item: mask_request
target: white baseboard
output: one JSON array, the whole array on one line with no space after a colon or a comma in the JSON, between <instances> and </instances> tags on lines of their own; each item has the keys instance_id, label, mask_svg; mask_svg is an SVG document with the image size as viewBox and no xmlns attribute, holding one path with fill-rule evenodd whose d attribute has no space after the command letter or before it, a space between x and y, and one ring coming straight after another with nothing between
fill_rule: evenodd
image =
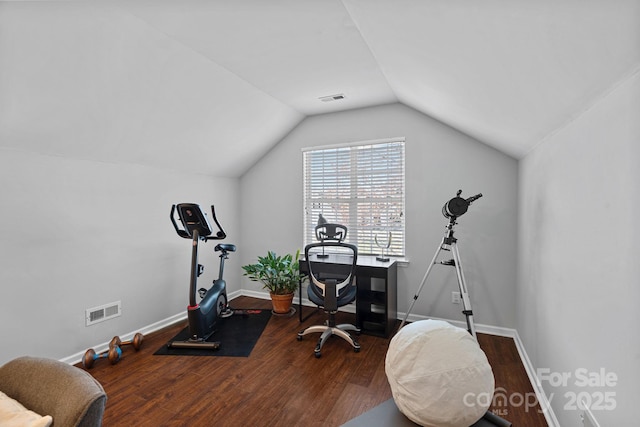
<instances>
[{"instance_id":1,"label":"white baseboard","mask_svg":"<svg viewBox=\"0 0 640 427\"><path fill-rule=\"evenodd\" d=\"M513 338L519 355L537 398L549 427L561 427L537 376L536 371L527 354L523 344L518 334L517 330L513 329L481 324L475 324L477 332L493 335ZM187 318L187 313L183 312L172 316L144 327L140 330L119 337L124 341L131 340L136 333L148 334L157 331ZM269 300L270 296L268 292L246 290L242 289L228 294L229 302L240 296L245 296ZM467 329L466 321L435 318L411 314L407 320L411 322L428 319L443 320L462 328ZM75 364L81 362L85 352L80 352L59 360L69 364ZM107 350L109 342L97 344L94 348L97 353ZM355 313L355 307L352 303L341 308L341 311ZM315 307L316 305L304 297L301 305ZM398 319L404 319L405 313L398 313ZM298 304L299 298L297 294L294 298L294 304Z\"/></svg>"},{"instance_id":2,"label":"white baseboard","mask_svg":"<svg viewBox=\"0 0 640 427\"><path fill-rule=\"evenodd\" d=\"M236 291L229 295L230 302L231 301L240 296L244 296L256 298L261 299L270 300L270 296L268 292L266 292L246 290L242 290Z\"/></svg>"},{"instance_id":3,"label":"white baseboard","mask_svg":"<svg viewBox=\"0 0 640 427\"><path fill-rule=\"evenodd\" d=\"M583 411L580 416L584 427L600 427L599 423L596 419L593 413L590 409L587 404L584 400L581 401L582 405L585 409Z\"/></svg>"},{"instance_id":4,"label":"white baseboard","mask_svg":"<svg viewBox=\"0 0 640 427\"><path fill-rule=\"evenodd\" d=\"M124 335L119 335L122 341L132 340L136 333L148 334L157 331L187 318L187 313L183 312L146 326L137 331L131 332ZM72 364L80 363L86 351L82 351L59 360L65 363ZM98 344L93 347L96 353L100 353L107 350L110 341Z\"/></svg>"},{"instance_id":5,"label":"white baseboard","mask_svg":"<svg viewBox=\"0 0 640 427\"><path fill-rule=\"evenodd\" d=\"M536 371L528 356L516 329L506 328L475 323L476 332L499 336L508 337L513 339L522 362L535 393L546 420L549 427L561 427L554 413L549 400L541 386L541 383L537 376ZM467 329L466 321L453 320L422 316L411 314L407 320L411 322L419 320L433 319L436 320L443 320L455 326L465 329ZM401 320L405 315L405 313L398 313L398 316Z\"/></svg>"},{"instance_id":6,"label":"white baseboard","mask_svg":"<svg viewBox=\"0 0 640 427\"><path fill-rule=\"evenodd\" d=\"M136 333L148 334L162 329L180 321L187 319L187 313L184 311L144 327L137 331L131 332L124 335L119 335L122 341L132 340ZM73 365L81 362L86 351L79 352L59 360L61 361ZM108 350L109 341L97 344L93 347L97 354L98 353ZM231 300L239 296L243 295L243 291L234 291L227 295L228 299ZM268 299L270 297L266 294Z\"/></svg>"},{"instance_id":7,"label":"white baseboard","mask_svg":"<svg viewBox=\"0 0 640 427\"><path fill-rule=\"evenodd\" d=\"M270 300L270 295L266 292L255 291L245 290L241 290L238 294L233 297L229 297L230 300L238 296L246 296L261 299L265 299ZM347 312L355 314L356 310L355 308L355 304L349 304L339 308L339 311ZM317 305L306 298L302 298L302 305L310 307L317 307ZM293 303L297 306L299 303L299 297L297 293L294 297Z\"/></svg>"},{"instance_id":8,"label":"white baseboard","mask_svg":"<svg viewBox=\"0 0 640 427\"><path fill-rule=\"evenodd\" d=\"M549 427L560 427L559 422L554 413L551 404L544 391L541 385L541 382L537 376L536 371L527 354L523 344L516 329L514 331L515 335L513 337L519 354L535 393Z\"/></svg>"}]
</instances>

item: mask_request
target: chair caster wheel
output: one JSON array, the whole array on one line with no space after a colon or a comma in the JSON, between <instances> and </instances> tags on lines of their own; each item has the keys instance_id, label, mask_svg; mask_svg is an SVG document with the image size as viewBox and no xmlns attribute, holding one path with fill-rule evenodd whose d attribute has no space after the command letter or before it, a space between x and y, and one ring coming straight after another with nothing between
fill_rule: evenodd
<instances>
[{"instance_id":1,"label":"chair caster wheel","mask_svg":"<svg viewBox=\"0 0 640 427\"><path fill-rule=\"evenodd\" d=\"M357 353L361 352L360 351L360 349L361 348L358 347L354 348L354 352Z\"/></svg>"},{"instance_id":2,"label":"chair caster wheel","mask_svg":"<svg viewBox=\"0 0 640 427\"><path fill-rule=\"evenodd\" d=\"M315 357L316 358L320 358L321 356L321 352L317 351L314 353Z\"/></svg>"},{"instance_id":3,"label":"chair caster wheel","mask_svg":"<svg viewBox=\"0 0 640 427\"><path fill-rule=\"evenodd\" d=\"M302 341L303 337L300 335L297 336L297 341Z\"/></svg>"}]
</instances>

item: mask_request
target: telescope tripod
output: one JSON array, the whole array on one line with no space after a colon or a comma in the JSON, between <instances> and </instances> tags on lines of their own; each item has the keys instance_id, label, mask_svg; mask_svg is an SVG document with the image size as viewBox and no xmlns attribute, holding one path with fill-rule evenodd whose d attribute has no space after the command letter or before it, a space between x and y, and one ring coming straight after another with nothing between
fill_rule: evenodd
<instances>
[{"instance_id":1,"label":"telescope tripod","mask_svg":"<svg viewBox=\"0 0 640 427\"><path fill-rule=\"evenodd\" d=\"M472 336L477 339L470 300L463 271L457 244L457 240L454 236L454 228L457 217L452 216L446 228L445 235L440 243L416 293L411 304L400 325L399 330L403 327L418 298L421 291L434 265L438 264L455 267L463 308L462 312L466 317L467 329ZM437 262L436 261L442 251L451 251L453 258L449 260Z\"/></svg>"}]
</instances>

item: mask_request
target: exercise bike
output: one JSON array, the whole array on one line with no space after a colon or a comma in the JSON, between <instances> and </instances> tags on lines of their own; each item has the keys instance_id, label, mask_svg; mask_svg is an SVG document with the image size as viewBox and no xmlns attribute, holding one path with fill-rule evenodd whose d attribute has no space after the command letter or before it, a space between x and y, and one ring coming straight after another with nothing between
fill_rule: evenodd
<instances>
[{"instance_id":1,"label":"exercise bike","mask_svg":"<svg viewBox=\"0 0 640 427\"><path fill-rule=\"evenodd\" d=\"M233 314L228 304L226 289L226 283L223 278L225 260L229 258L227 253L236 251L235 245L219 243L214 248L214 252L220 252L219 277L214 281L209 289L197 288L197 280L204 270L204 266L198 263L198 250L200 241L217 240L225 239L226 235L216 218L214 206L211 206L212 218L218 230L215 234L206 214L199 205L190 203L172 205L170 217L178 236L192 240L191 275L189 289L189 305L187 309L188 317L189 338L184 341L173 341L166 344L171 348L219 349L220 342L207 342L208 338L214 333L217 320L221 317L227 317ZM197 300L198 295L201 299L198 304ZM176 212L180 223L176 219Z\"/></svg>"}]
</instances>

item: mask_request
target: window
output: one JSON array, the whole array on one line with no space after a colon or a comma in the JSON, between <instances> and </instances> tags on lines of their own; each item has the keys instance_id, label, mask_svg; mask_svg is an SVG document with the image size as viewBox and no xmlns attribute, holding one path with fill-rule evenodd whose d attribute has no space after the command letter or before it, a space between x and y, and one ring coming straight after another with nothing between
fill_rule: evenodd
<instances>
[{"instance_id":1,"label":"window","mask_svg":"<svg viewBox=\"0 0 640 427\"><path fill-rule=\"evenodd\" d=\"M343 224L348 228L346 242L357 245L360 254L380 254L381 250L376 243L376 237L380 246L386 246L390 232L391 238L390 246L384 253L394 256L404 256L405 242L405 200L404 138L372 141L337 146L303 149L304 199L304 245L315 241L315 230L320 214L329 222Z\"/></svg>"}]
</instances>

